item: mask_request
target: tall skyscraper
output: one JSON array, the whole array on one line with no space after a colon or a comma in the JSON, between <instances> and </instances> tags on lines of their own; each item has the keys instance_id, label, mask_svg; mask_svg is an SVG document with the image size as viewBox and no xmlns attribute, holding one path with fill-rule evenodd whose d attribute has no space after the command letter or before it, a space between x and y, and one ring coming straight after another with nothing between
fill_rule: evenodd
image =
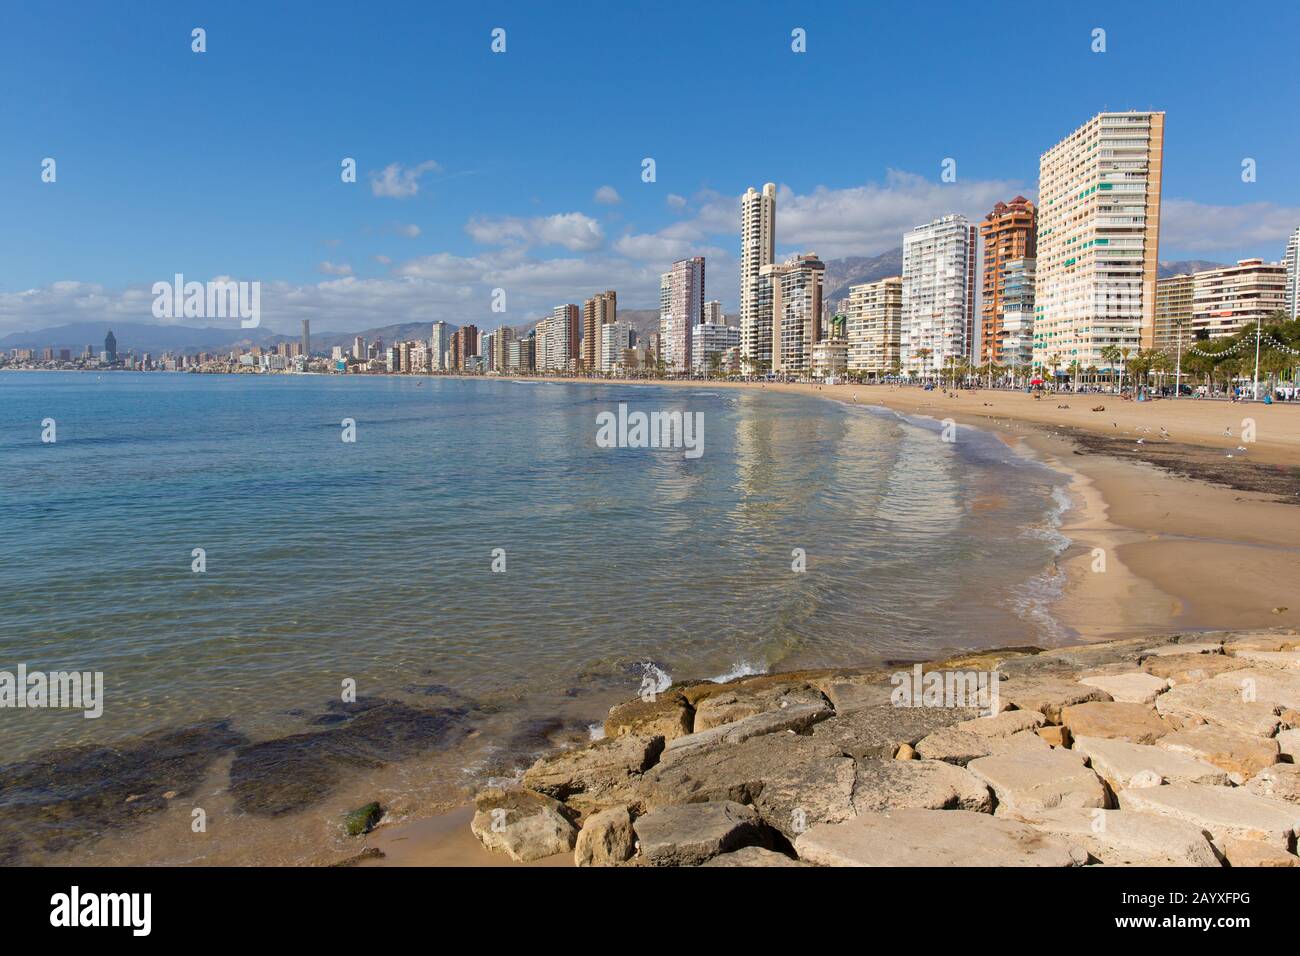
<instances>
[{"instance_id":1,"label":"tall skyscraper","mask_svg":"<svg viewBox=\"0 0 1300 956\"><path fill-rule=\"evenodd\" d=\"M440 320L433 323L431 328L430 351L430 367L432 371L445 370L448 366L447 356L450 345L450 332L448 324Z\"/></svg>"},{"instance_id":2,"label":"tall skyscraper","mask_svg":"<svg viewBox=\"0 0 1300 956\"><path fill-rule=\"evenodd\" d=\"M600 368L603 354L602 331L605 325L613 324L617 318L617 295L615 291L609 290L602 293L597 293L585 301L582 308L582 331L581 356L583 368L587 370Z\"/></svg>"},{"instance_id":3,"label":"tall skyscraper","mask_svg":"<svg viewBox=\"0 0 1300 956\"><path fill-rule=\"evenodd\" d=\"M721 325L725 325L725 317L719 300L709 300L704 303L701 324Z\"/></svg>"},{"instance_id":4,"label":"tall skyscraper","mask_svg":"<svg viewBox=\"0 0 1300 956\"><path fill-rule=\"evenodd\" d=\"M310 334L310 319L303 319L301 322L301 355L309 357L311 353Z\"/></svg>"},{"instance_id":5,"label":"tall skyscraper","mask_svg":"<svg viewBox=\"0 0 1300 956\"><path fill-rule=\"evenodd\" d=\"M775 261L775 229L776 185L767 182L760 193L751 186L742 198L741 253L740 260L741 350L742 360L755 371L760 365L770 366L771 327L762 328L755 306L761 269Z\"/></svg>"},{"instance_id":6,"label":"tall skyscraper","mask_svg":"<svg viewBox=\"0 0 1300 956\"><path fill-rule=\"evenodd\" d=\"M705 261L702 256L675 261L671 270L661 276L660 333L665 368L670 371L688 371L690 367L692 334L693 328L700 324L703 313L705 278Z\"/></svg>"},{"instance_id":7,"label":"tall skyscraper","mask_svg":"<svg viewBox=\"0 0 1300 956\"><path fill-rule=\"evenodd\" d=\"M963 359L974 361L977 356L975 337L974 298L977 230L963 215L947 215L905 233L903 244L902 317L900 332L900 360L903 373L913 372L925 379L933 378Z\"/></svg>"},{"instance_id":8,"label":"tall skyscraper","mask_svg":"<svg viewBox=\"0 0 1300 956\"><path fill-rule=\"evenodd\" d=\"M118 359L116 338L110 329L105 338L104 350L109 364L115 364Z\"/></svg>"},{"instance_id":9,"label":"tall skyscraper","mask_svg":"<svg viewBox=\"0 0 1300 956\"><path fill-rule=\"evenodd\" d=\"M572 371L580 358L581 309L577 304L565 304L554 307L547 327L548 368L559 371Z\"/></svg>"},{"instance_id":10,"label":"tall skyscraper","mask_svg":"<svg viewBox=\"0 0 1300 956\"><path fill-rule=\"evenodd\" d=\"M1159 231L1165 114L1161 112L1101 112L1040 156L1037 260L1033 362L1042 369L1056 355L1065 367L1076 360L1081 367L1109 370L1119 366L1101 355L1110 345L1133 352L1154 345Z\"/></svg>"},{"instance_id":11,"label":"tall skyscraper","mask_svg":"<svg viewBox=\"0 0 1300 956\"><path fill-rule=\"evenodd\" d=\"M1283 262L1286 272L1286 284L1284 308L1290 319L1300 318L1300 226L1290 236L1287 244Z\"/></svg>"},{"instance_id":12,"label":"tall skyscraper","mask_svg":"<svg viewBox=\"0 0 1300 956\"><path fill-rule=\"evenodd\" d=\"M980 343L978 363L1011 364L1011 357L1001 354L1005 335L1006 289L1009 263L1017 263L1017 271L1010 278L1022 279L1027 264L1030 269L1036 256L1036 207L1023 196L1017 196L1008 203L998 202L992 211L986 215L980 229L983 246L983 257ZM1025 290L1023 282L1017 282L1018 307ZM1032 287L1030 290L1028 317L1032 320ZM1023 310L1018 309L1018 321L1023 320Z\"/></svg>"},{"instance_id":13,"label":"tall skyscraper","mask_svg":"<svg viewBox=\"0 0 1300 956\"><path fill-rule=\"evenodd\" d=\"M462 326L452 335L449 359L449 367L454 370L459 371L465 370L470 359L479 354L478 346L479 336L477 327L471 324Z\"/></svg>"},{"instance_id":14,"label":"tall skyscraper","mask_svg":"<svg viewBox=\"0 0 1300 956\"><path fill-rule=\"evenodd\" d=\"M355 336L352 350L352 355L354 359L360 360L364 360L368 357L367 353L366 344L362 336Z\"/></svg>"},{"instance_id":15,"label":"tall skyscraper","mask_svg":"<svg viewBox=\"0 0 1300 956\"><path fill-rule=\"evenodd\" d=\"M902 315L902 277L886 277L875 282L850 286L846 309L846 336L848 341L847 368L851 371L864 372L877 379L895 372L899 362L900 334Z\"/></svg>"},{"instance_id":16,"label":"tall skyscraper","mask_svg":"<svg viewBox=\"0 0 1300 956\"><path fill-rule=\"evenodd\" d=\"M757 329L767 329L770 337L765 346L758 342L756 351L760 364L755 368L798 375L811 371L813 346L821 339L822 302L825 265L812 253L796 256L780 264L768 264L761 269L755 288L756 294L753 306Z\"/></svg>"}]
</instances>

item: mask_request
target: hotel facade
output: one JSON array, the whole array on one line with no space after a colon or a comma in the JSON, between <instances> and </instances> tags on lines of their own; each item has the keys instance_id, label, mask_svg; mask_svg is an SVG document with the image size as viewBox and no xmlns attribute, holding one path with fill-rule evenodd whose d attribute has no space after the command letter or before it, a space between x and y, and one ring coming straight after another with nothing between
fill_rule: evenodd
<instances>
[{"instance_id":1,"label":"hotel facade","mask_svg":"<svg viewBox=\"0 0 1300 956\"><path fill-rule=\"evenodd\" d=\"M1033 272L1036 255L1037 211L1033 203L1022 196L1017 196L1008 203L998 202L980 226L983 251L980 346L978 364L991 362L998 365L1025 364L1016 360L1026 324L1032 329L1033 290L1024 283L1026 271ZM1009 305L1014 309L1014 330L1007 328L1007 313ZM1007 337L1013 338L1007 355ZM1027 314L1025 296L1028 290Z\"/></svg>"},{"instance_id":2,"label":"hotel facade","mask_svg":"<svg viewBox=\"0 0 1300 956\"><path fill-rule=\"evenodd\" d=\"M1163 112L1100 113L1040 156L1040 165L1033 361L1041 369L1057 354L1063 366L1077 361L1081 367L1111 368L1113 363L1101 355L1109 345L1136 352L1154 344L1163 149L1165 116Z\"/></svg>"},{"instance_id":3,"label":"hotel facade","mask_svg":"<svg viewBox=\"0 0 1300 956\"><path fill-rule=\"evenodd\" d=\"M776 185L768 182L760 192L751 186L742 198L741 249L740 259L741 353L743 362L753 371L771 367L771 325L764 326L758 311L757 298L761 270L775 261Z\"/></svg>"},{"instance_id":4,"label":"hotel facade","mask_svg":"<svg viewBox=\"0 0 1300 956\"><path fill-rule=\"evenodd\" d=\"M850 287L845 306L847 349L847 367L849 371L865 373L877 378L894 373L900 362L900 342L902 311L902 276L896 276Z\"/></svg>"},{"instance_id":5,"label":"hotel facade","mask_svg":"<svg viewBox=\"0 0 1300 956\"><path fill-rule=\"evenodd\" d=\"M974 360L976 353L974 308L977 230L964 216L949 214L905 233L903 244L902 311L900 337L900 360L903 372L931 378L959 360Z\"/></svg>"}]
</instances>

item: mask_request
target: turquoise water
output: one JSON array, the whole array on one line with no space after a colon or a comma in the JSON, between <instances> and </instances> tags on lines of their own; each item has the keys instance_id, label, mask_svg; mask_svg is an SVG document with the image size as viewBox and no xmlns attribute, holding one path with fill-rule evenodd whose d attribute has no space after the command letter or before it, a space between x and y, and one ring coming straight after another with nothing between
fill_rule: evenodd
<instances>
[{"instance_id":1,"label":"turquoise water","mask_svg":"<svg viewBox=\"0 0 1300 956\"><path fill-rule=\"evenodd\" d=\"M1062 478L1010 451L994 437L962 427L954 444L941 441L935 425L833 402L751 390L383 377L17 373L0 375L0 669L103 671L105 714L96 721L68 711L0 710L6 761L76 745L99 745L204 720L221 720L252 742L301 730L304 714L339 698L343 680L355 680L360 696L392 699L427 688L522 714L545 714L591 690L635 695L647 665L677 680L787 667L918 657L936 649L1051 640L1041 607L1050 594ZM688 460L681 451L597 448L596 415L623 402L632 410L702 412L704 455ZM57 442L41 443L41 421L57 421ZM344 418L356 420L356 443L340 441ZM195 547L206 551L206 572L190 570ZM792 572L793 549L806 552L806 573ZM494 548L505 550L506 573L492 572Z\"/></svg>"}]
</instances>

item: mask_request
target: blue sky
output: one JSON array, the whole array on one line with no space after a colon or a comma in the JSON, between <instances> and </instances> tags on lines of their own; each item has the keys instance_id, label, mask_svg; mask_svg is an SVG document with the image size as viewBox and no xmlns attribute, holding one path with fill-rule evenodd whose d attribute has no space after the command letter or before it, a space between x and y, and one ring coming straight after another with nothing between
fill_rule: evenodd
<instances>
[{"instance_id":1,"label":"blue sky","mask_svg":"<svg viewBox=\"0 0 1300 956\"><path fill-rule=\"evenodd\" d=\"M628 308L657 305L657 275L682 254L706 254L708 295L736 309L737 198L749 184L780 183L777 251L872 255L898 245L904 228L949 211L981 216L996 199L1035 193L1038 155L1103 108L1167 110L1162 259L1279 257L1286 234L1300 224L1295 7L1243 8L1231 17L1222 3L676 3L557 2L512 4L210 3L12 4L0 35L0 333L86 319L151 321L149 286L178 272L201 281L221 276L262 281L264 322L289 331L306 315L319 327L345 329L417 319L490 322L490 289L506 288L511 323L611 286ZM358 183L340 182L342 158L357 159ZM940 164L956 158L958 182L940 183ZM791 52L791 29L807 30L807 53ZM207 53L191 52L192 28L207 30ZM492 54L490 31L505 28L507 52ZM57 183L39 180L44 157L57 161ZM640 181L645 156L656 160L657 182ZM1242 183L1241 162L1256 160L1258 181ZM1090 50L1096 27L1106 29L1106 53Z\"/></svg>"}]
</instances>

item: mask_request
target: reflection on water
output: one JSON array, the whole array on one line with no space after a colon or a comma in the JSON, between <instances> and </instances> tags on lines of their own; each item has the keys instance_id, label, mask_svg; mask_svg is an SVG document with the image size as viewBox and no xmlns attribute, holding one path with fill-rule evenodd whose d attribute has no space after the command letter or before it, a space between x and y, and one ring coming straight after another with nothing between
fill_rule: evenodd
<instances>
[{"instance_id":1,"label":"reflection on water","mask_svg":"<svg viewBox=\"0 0 1300 956\"><path fill-rule=\"evenodd\" d=\"M210 772L221 790L234 763L253 806L267 806L282 750L243 751L297 733L311 737L292 756L304 779L368 779L423 754L418 740L388 739L363 716L330 711L344 679L403 718L392 726L453 728L438 737L449 765L410 783L419 793L454 792L469 769L512 758L519 726L565 713L564 733L598 719L610 700L635 694L648 661L680 679L751 670L923 656L932 649L1042 640L1042 618L1021 619L1021 588L1053 561L1052 537L1021 533L1049 522L1058 478L971 428L945 444L933 424L815 399L750 390L520 384L500 381L306 376L255 377L44 373L0 376L0 520L9 533L0 540L0 668L103 670L107 708L98 722L54 711L0 711L8 761L75 745L95 747L186 727L219 726L238 749L184 762L187 784ZM704 454L689 461L680 450L599 449L595 444L596 415L625 401L633 409L704 413ZM346 735L363 732L368 765L338 764L338 754L358 752ZM59 421L59 443L44 447L32 423L49 416ZM338 422L356 419L357 443L342 444ZM207 572L189 570L194 547L207 550ZM806 552L807 572L792 571L792 550ZM490 570L497 548L506 551L506 574Z\"/></svg>"}]
</instances>

